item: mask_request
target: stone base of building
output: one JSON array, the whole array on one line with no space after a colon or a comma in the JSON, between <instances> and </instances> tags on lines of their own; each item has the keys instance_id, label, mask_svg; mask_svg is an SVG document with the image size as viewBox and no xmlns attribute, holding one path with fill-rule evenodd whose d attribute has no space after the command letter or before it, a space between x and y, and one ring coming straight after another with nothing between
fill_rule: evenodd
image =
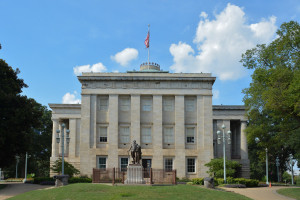
<instances>
[{"instance_id":1,"label":"stone base of building","mask_svg":"<svg viewBox=\"0 0 300 200\"><path fill-rule=\"evenodd\" d=\"M127 168L127 178L124 183L127 184L144 184L146 183L143 177L143 169L142 165L138 164L129 164Z\"/></svg>"}]
</instances>

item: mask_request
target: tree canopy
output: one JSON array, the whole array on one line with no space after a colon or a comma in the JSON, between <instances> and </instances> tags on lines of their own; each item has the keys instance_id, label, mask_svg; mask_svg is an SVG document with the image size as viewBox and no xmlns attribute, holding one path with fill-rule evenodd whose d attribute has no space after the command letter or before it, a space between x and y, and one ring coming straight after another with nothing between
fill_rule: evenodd
<instances>
[{"instance_id":1,"label":"tree canopy","mask_svg":"<svg viewBox=\"0 0 300 200\"><path fill-rule=\"evenodd\" d=\"M4 61L5 60L0 59L0 168L6 168L15 163L15 155L21 156L21 161L24 160L25 154L27 152L32 155L31 160L33 160L41 162L46 159L48 161L47 165L49 166L49 160L51 148L51 127L52 129L51 112L45 107L38 103L33 99L21 94L22 93L22 89L28 87L18 76L20 72L18 68L15 70ZM35 163L34 166L38 168L39 163Z\"/></svg>"},{"instance_id":2,"label":"tree canopy","mask_svg":"<svg viewBox=\"0 0 300 200\"><path fill-rule=\"evenodd\" d=\"M278 37L269 44L258 44L255 48L248 50L242 56L241 61L244 67L253 70L252 81L249 88L244 89L243 92L245 95L243 100L248 110L247 114L249 119L249 123L246 130L247 134L250 152L254 153L253 158L257 158L257 153L261 159L265 159L265 148L268 148L270 159L270 163L274 165L276 156L280 158L281 163L280 165L282 170L286 170L286 162L290 153L299 161L300 159L300 28L299 23L292 21L282 24L277 32ZM257 145L255 141L256 136L261 140Z\"/></svg>"}]
</instances>

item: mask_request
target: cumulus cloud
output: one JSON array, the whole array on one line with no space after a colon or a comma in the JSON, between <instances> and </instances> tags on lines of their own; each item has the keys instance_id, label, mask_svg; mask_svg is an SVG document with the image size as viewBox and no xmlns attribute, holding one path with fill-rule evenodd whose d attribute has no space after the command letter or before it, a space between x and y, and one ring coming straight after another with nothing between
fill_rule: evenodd
<instances>
[{"instance_id":1,"label":"cumulus cloud","mask_svg":"<svg viewBox=\"0 0 300 200\"><path fill-rule=\"evenodd\" d=\"M135 59L137 59L138 55L138 50L137 50L133 48L127 48L123 50L124 51L119 52L113 56L111 56L111 59L118 63L122 66L126 66L130 63L129 62Z\"/></svg>"},{"instance_id":2,"label":"cumulus cloud","mask_svg":"<svg viewBox=\"0 0 300 200\"><path fill-rule=\"evenodd\" d=\"M108 69L100 62L92 65L87 65L77 66L73 68L73 71L76 76L82 75L80 74L83 72L104 72Z\"/></svg>"},{"instance_id":3,"label":"cumulus cloud","mask_svg":"<svg viewBox=\"0 0 300 200\"><path fill-rule=\"evenodd\" d=\"M192 46L183 42L178 42L178 44L172 44L169 49L174 61L173 65L170 68L176 72L211 72L222 80L233 80L241 78L246 75L246 71L242 66L240 62L241 56L246 50L254 47L259 43L269 43L274 39L277 27L275 26L276 17L272 16L268 19L263 19L259 22L254 24L247 24L245 14L242 8L234 5L228 4L226 8L220 13L215 15L215 19L211 20L208 19L208 14L203 11L200 15L201 18L197 28L195 37L193 41L197 47L196 52L192 47Z\"/></svg>"},{"instance_id":4,"label":"cumulus cloud","mask_svg":"<svg viewBox=\"0 0 300 200\"><path fill-rule=\"evenodd\" d=\"M77 97L77 93L75 90L73 94L69 93L67 93L63 96L62 101L63 104L80 104L81 102L82 101L78 98L75 97Z\"/></svg>"}]
</instances>

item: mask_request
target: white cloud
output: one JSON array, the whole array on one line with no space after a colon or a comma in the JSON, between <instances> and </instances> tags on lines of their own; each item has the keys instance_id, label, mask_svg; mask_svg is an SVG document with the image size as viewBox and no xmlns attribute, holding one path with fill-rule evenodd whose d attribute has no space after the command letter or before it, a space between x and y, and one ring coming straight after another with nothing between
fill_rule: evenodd
<instances>
[{"instance_id":1,"label":"white cloud","mask_svg":"<svg viewBox=\"0 0 300 200\"><path fill-rule=\"evenodd\" d=\"M219 90L214 89L213 92L213 99L219 99L219 92L220 94Z\"/></svg>"},{"instance_id":2,"label":"white cloud","mask_svg":"<svg viewBox=\"0 0 300 200\"><path fill-rule=\"evenodd\" d=\"M111 59L118 63L122 66L126 66L130 63L129 62L135 59L137 59L138 55L138 50L137 50L133 48L127 48L123 50L124 51L119 52L113 56L111 56Z\"/></svg>"},{"instance_id":3,"label":"white cloud","mask_svg":"<svg viewBox=\"0 0 300 200\"><path fill-rule=\"evenodd\" d=\"M100 62L92 65L87 65L77 66L73 68L74 73L77 77L78 76L83 72L104 72L108 69Z\"/></svg>"},{"instance_id":4,"label":"white cloud","mask_svg":"<svg viewBox=\"0 0 300 200\"><path fill-rule=\"evenodd\" d=\"M277 28L275 24L277 18L273 16L267 20L263 19L259 22L254 24L246 25L246 18L243 9L234 5L228 4L226 8L220 13L215 15L215 20L208 20L208 16L204 11L200 15L201 19L198 25L195 37L193 41L197 46L197 52L190 45L180 41L178 44L172 44L169 49L174 61L173 65L170 68L176 72L211 72L222 80L233 80L241 78L246 75L246 71L239 61L241 58L242 53L260 43L268 43L274 39Z\"/></svg>"},{"instance_id":5,"label":"white cloud","mask_svg":"<svg viewBox=\"0 0 300 200\"><path fill-rule=\"evenodd\" d=\"M77 94L77 93L75 90L73 94L69 93L67 93L63 96L62 101L63 104L80 104L81 102L81 100L76 98Z\"/></svg>"}]
</instances>

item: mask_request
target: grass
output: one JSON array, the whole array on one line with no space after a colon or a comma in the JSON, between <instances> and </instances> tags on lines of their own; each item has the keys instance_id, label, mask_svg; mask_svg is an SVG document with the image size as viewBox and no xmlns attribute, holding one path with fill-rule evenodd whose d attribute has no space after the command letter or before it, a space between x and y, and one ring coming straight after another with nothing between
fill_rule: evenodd
<instances>
[{"instance_id":1,"label":"grass","mask_svg":"<svg viewBox=\"0 0 300 200\"><path fill-rule=\"evenodd\" d=\"M239 200L250 200L247 197L234 193L215 190L207 189L202 188L198 186L187 185L165 186L112 186L99 184L83 183L79 183L77 184L73 184L58 188L49 189L32 191L18 195L10 199L14 200L21 199L19 200L51 199L69 199L67 200L87 199L91 200L96 199L162 199L170 199L174 200L179 199L210 199L219 200L217 199L228 200L236 199Z\"/></svg>"},{"instance_id":2,"label":"grass","mask_svg":"<svg viewBox=\"0 0 300 200\"><path fill-rule=\"evenodd\" d=\"M281 189L277 190L278 193L285 196L299 200L300 200L300 188L283 188L285 189Z\"/></svg>"}]
</instances>

